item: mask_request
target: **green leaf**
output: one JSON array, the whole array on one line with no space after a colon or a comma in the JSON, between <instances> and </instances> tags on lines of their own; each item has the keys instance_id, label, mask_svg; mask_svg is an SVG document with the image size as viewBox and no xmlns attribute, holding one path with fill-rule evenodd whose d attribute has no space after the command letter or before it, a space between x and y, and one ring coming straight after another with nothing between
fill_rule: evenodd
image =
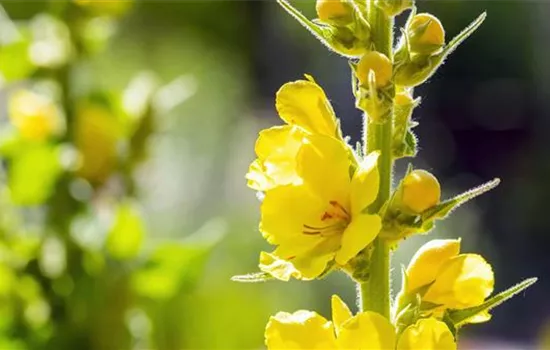
<instances>
[{"instance_id":1,"label":"green leaf","mask_svg":"<svg viewBox=\"0 0 550 350\"><path fill-rule=\"evenodd\" d=\"M487 16L486 12L484 12L479 16L469 25L460 33L452 39L446 47L441 55L442 56L441 60L443 60L449 55L465 40L478 29L481 24L483 23Z\"/></svg>"},{"instance_id":2,"label":"green leaf","mask_svg":"<svg viewBox=\"0 0 550 350\"><path fill-rule=\"evenodd\" d=\"M268 281L274 279L271 275L265 272L254 272L256 273L251 273L244 275L238 275L231 277L231 280L237 282L248 283L252 283L263 282Z\"/></svg>"},{"instance_id":3,"label":"green leaf","mask_svg":"<svg viewBox=\"0 0 550 350\"><path fill-rule=\"evenodd\" d=\"M494 296L478 306L461 310L453 310L448 312L449 318L455 326L461 326L473 317L483 312L487 312L518 294L537 282L538 278L529 278L502 292Z\"/></svg>"}]
</instances>

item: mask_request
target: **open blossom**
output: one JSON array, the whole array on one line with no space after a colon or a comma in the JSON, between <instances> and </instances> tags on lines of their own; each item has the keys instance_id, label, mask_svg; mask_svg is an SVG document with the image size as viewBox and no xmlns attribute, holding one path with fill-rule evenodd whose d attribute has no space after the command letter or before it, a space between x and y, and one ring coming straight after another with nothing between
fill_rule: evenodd
<instances>
[{"instance_id":1,"label":"open blossom","mask_svg":"<svg viewBox=\"0 0 550 350\"><path fill-rule=\"evenodd\" d=\"M292 313L281 312L270 318L265 331L265 339L268 349L388 349L407 350L412 349L435 350L452 350L457 348L453 335L444 323L432 318L422 319L408 327L398 338L393 325L385 318L377 313L368 311L359 313L353 316L349 309L339 297L335 295L332 298L332 322L314 312L303 310Z\"/></svg>"},{"instance_id":2,"label":"open blossom","mask_svg":"<svg viewBox=\"0 0 550 350\"><path fill-rule=\"evenodd\" d=\"M432 240L421 247L412 259L406 271L407 279L405 295L420 294L423 302L434 304L436 310L453 309L462 309L477 306L483 303L488 296L492 293L494 284L494 276L491 266L478 254L459 254L460 248L460 240L446 239L448 240ZM480 322L489 319L487 314L470 322Z\"/></svg>"},{"instance_id":3,"label":"open blossom","mask_svg":"<svg viewBox=\"0 0 550 350\"><path fill-rule=\"evenodd\" d=\"M365 209L374 201L378 193L379 177L377 166L378 153L373 153L357 163L349 148L340 137L334 112L321 88L312 81L299 81L284 85L277 95L277 108L283 120L287 122L287 126L275 127L261 132L256 147L258 159L253 162L247 175L249 186L265 193L261 209L262 214L260 230L268 242L278 246L274 252L260 254L260 269L281 280L288 280L292 277L300 279L313 279L323 273L330 262L334 261L340 265L344 265L375 239L382 225L379 216L364 213Z\"/></svg>"}]
</instances>

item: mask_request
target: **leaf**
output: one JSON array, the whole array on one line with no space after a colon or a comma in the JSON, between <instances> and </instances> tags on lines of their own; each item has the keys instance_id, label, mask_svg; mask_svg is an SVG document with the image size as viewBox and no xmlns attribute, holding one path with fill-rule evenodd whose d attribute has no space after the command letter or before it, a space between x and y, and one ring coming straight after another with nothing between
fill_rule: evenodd
<instances>
[{"instance_id":1,"label":"leaf","mask_svg":"<svg viewBox=\"0 0 550 350\"><path fill-rule=\"evenodd\" d=\"M465 323L473 317L483 312L487 312L503 303L532 285L537 282L538 278L529 278L502 292L494 296L478 306L461 310L448 311L449 318L455 326L459 326Z\"/></svg>"},{"instance_id":2,"label":"leaf","mask_svg":"<svg viewBox=\"0 0 550 350\"><path fill-rule=\"evenodd\" d=\"M251 273L244 275L238 275L231 277L231 280L236 282L247 283L252 283L265 282L274 279L271 275L265 272L254 272L256 273Z\"/></svg>"}]
</instances>

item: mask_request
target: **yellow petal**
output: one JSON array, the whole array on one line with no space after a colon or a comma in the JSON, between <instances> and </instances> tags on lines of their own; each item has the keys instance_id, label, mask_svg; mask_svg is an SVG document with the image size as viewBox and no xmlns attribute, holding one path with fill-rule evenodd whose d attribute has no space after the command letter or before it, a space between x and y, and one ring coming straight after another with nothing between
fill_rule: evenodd
<instances>
[{"instance_id":1,"label":"yellow petal","mask_svg":"<svg viewBox=\"0 0 550 350\"><path fill-rule=\"evenodd\" d=\"M484 258L476 254L461 254L449 260L441 268L434 283L428 289L422 300L429 302L443 305L447 308L459 309L471 307L482 304L486 298L492 293L494 285L494 276L491 266L486 262Z\"/></svg>"},{"instance_id":2,"label":"yellow petal","mask_svg":"<svg viewBox=\"0 0 550 350\"><path fill-rule=\"evenodd\" d=\"M304 186L296 186L289 185L277 187L267 192L266 193L261 206L261 215L260 230L269 243L278 245L286 243L308 249L314 246L322 239L321 235L308 235L304 234L304 224L307 223L312 226L316 227L320 227L324 226L321 217L326 208L326 204L313 194Z\"/></svg>"},{"instance_id":3,"label":"yellow petal","mask_svg":"<svg viewBox=\"0 0 550 350\"><path fill-rule=\"evenodd\" d=\"M272 188L276 186L276 184L267 174L262 161L258 159L252 162L247 173L245 177L247 180L247 186L255 190L260 191L265 191Z\"/></svg>"},{"instance_id":4,"label":"yellow petal","mask_svg":"<svg viewBox=\"0 0 550 350\"><path fill-rule=\"evenodd\" d=\"M397 346L397 350L452 350L458 349L453 336L446 324L433 318L419 320L416 324L407 328L403 333L400 338Z\"/></svg>"},{"instance_id":5,"label":"yellow petal","mask_svg":"<svg viewBox=\"0 0 550 350\"><path fill-rule=\"evenodd\" d=\"M353 214L359 213L369 205L376 199L379 189L379 173L377 164L379 155L379 152L373 152L362 161L359 167L353 176L351 183L351 209Z\"/></svg>"},{"instance_id":6,"label":"yellow petal","mask_svg":"<svg viewBox=\"0 0 550 350\"><path fill-rule=\"evenodd\" d=\"M322 274L325 270L329 261L333 260L334 253L328 252L320 253L316 253L315 246L311 251L307 252L302 255L288 257L282 254L279 248L272 253L261 252L259 267L261 271L268 273L275 278L284 281L289 281L291 277L302 280L311 280Z\"/></svg>"},{"instance_id":7,"label":"yellow petal","mask_svg":"<svg viewBox=\"0 0 550 350\"><path fill-rule=\"evenodd\" d=\"M328 135L335 138L338 135L335 114L322 88L313 81L300 80L288 83L281 87L276 96L276 108L281 118L290 125L297 125L312 133Z\"/></svg>"},{"instance_id":8,"label":"yellow petal","mask_svg":"<svg viewBox=\"0 0 550 350\"><path fill-rule=\"evenodd\" d=\"M470 318L462 322L465 324L475 324L487 322L490 320L491 320L492 316L489 312L485 311L475 315Z\"/></svg>"},{"instance_id":9,"label":"yellow petal","mask_svg":"<svg viewBox=\"0 0 550 350\"><path fill-rule=\"evenodd\" d=\"M343 233L340 250L336 253L336 262L341 265L345 265L350 259L354 257L363 249L375 239L381 228L381 220L378 215L362 214L356 214Z\"/></svg>"},{"instance_id":10,"label":"yellow petal","mask_svg":"<svg viewBox=\"0 0 550 350\"><path fill-rule=\"evenodd\" d=\"M335 327L336 335L338 335L343 324L347 321L353 317L353 316L347 305L345 304L339 296L333 294L331 301L332 315L332 319Z\"/></svg>"},{"instance_id":11,"label":"yellow petal","mask_svg":"<svg viewBox=\"0 0 550 350\"><path fill-rule=\"evenodd\" d=\"M385 350L394 349L395 345L395 331L393 325L385 318L381 315L374 312L364 312L355 316L342 325L337 340L340 349L376 349Z\"/></svg>"},{"instance_id":12,"label":"yellow petal","mask_svg":"<svg viewBox=\"0 0 550 350\"><path fill-rule=\"evenodd\" d=\"M346 147L342 142L330 137L317 135L312 135L307 138L305 143L300 149L297 160L298 164L298 173L304 182L315 194L324 199L327 203L330 201L336 201L344 208L349 209L350 176L349 171L351 164Z\"/></svg>"},{"instance_id":13,"label":"yellow petal","mask_svg":"<svg viewBox=\"0 0 550 350\"><path fill-rule=\"evenodd\" d=\"M457 256L460 250L460 239L456 240L432 240L422 246L413 257L407 269L407 293L434 282L440 268L451 258Z\"/></svg>"},{"instance_id":14,"label":"yellow petal","mask_svg":"<svg viewBox=\"0 0 550 350\"><path fill-rule=\"evenodd\" d=\"M302 144L305 131L297 127L285 126L280 127L273 127L260 132L255 148L258 159L251 164L249 171L246 176L249 187L261 191L266 191L278 185L299 184L301 181L296 172L296 156Z\"/></svg>"},{"instance_id":15,"label":"yellow petal","mask_svg":"<svg viewBox=\"0 0 550 350\"><path fill-rule=\"evenodd\" d=\"M300 310L292 314L284 312L280 312L270 318L265 331L265 342L269 350L279 349L336 349L334 330L331 322L314 312L304 310Z\"/></svg>"}]
</instances>

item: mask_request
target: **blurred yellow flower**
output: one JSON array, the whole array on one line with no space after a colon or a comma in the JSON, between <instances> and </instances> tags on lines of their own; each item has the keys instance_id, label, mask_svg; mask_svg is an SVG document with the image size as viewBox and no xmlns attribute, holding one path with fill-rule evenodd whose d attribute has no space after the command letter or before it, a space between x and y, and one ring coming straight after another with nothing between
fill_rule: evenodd
<instances>
[{"instance_id":1,"label":"blurred yellow flower","mask_svg":"<svg viewBox=\"0 0 550 350\"><path fill-rule=\"evenodd\" d=\"M494 275L491 267L484 258L476 254L459 254L460 248L460 240L432 240L421 247L412 259L406 271L407 279L405 295L420 293L424 302L432 303L440 309L462 309L479 305L492 293L494 284Z\"/></svg>"},{"instance_id":2,"label":"blurred yellow flower","mask_svg":"<svg viewBox=\"0 0 550 350\"><path fill-rule=\"evenodd\" d=\"M377 164L378 154L374 153L365 158L356 169L353 168L346 145L337 139L322 135L307 135L298 149L296 160L296 176L293 184L278 186L266 191L261 210L262 214L260 226L260 230L269 243L279 246L272 254L262 252L260 259L260 269L281 280L288 280L292 277L300 279L313 279L323 273L328 263L334 260L338 265L344 265L375 239L381 227L381 218L377 215L366 214L362 211L375 200L378 192L379 178Z\"/></svg>"},{"instance_id":3,"label":"blurred yellow flower","mask_svg":"<svg viewBox=\"0 0 550 350\"><path fill-rule=\"evenodd\" d=\"M55 103L47 97L28 90L19 90L10 96L9 103L9 117L11 122L19 132L22 137L28 140L35 141L43 141L59 132L63 127L61 114Z\"/></svg>"},{"instance_id":4,"label":"blurred yellow flower","mask_svg":"<svg viewBox=\"0 0 550 350\"><path fill-rule=\"evenodd\" d=\"M89 181L93 184L101 183L109 177L116 166L117 160L117 143L121 133L119 123L115 116L109 111L107 107L87 103L79 106L77 109L75 125L75 140L76 146L81 156L81 165L78 170L78 174Z\"/></svg>"},{"instance_id":5,"label":"blurred yellow flower","mask_svg":"<svg viewBox=\"0 0 550 350\"><path fill-rule=\"evenodd\" d=\"M411 349L434 350L449 350L456 349L456 344L450 331L444 323L433 319L423 319L405 330L396 345L396 332L393 325L386 318L374 312L366 311L353 316L349 309L339 297L335 295L332 298L332 322L314 312L303 310L292 313L280 312L270 318L265 331L265 341L268 349L388 349L407 350Z\"/></svg>"}]
</instances>

